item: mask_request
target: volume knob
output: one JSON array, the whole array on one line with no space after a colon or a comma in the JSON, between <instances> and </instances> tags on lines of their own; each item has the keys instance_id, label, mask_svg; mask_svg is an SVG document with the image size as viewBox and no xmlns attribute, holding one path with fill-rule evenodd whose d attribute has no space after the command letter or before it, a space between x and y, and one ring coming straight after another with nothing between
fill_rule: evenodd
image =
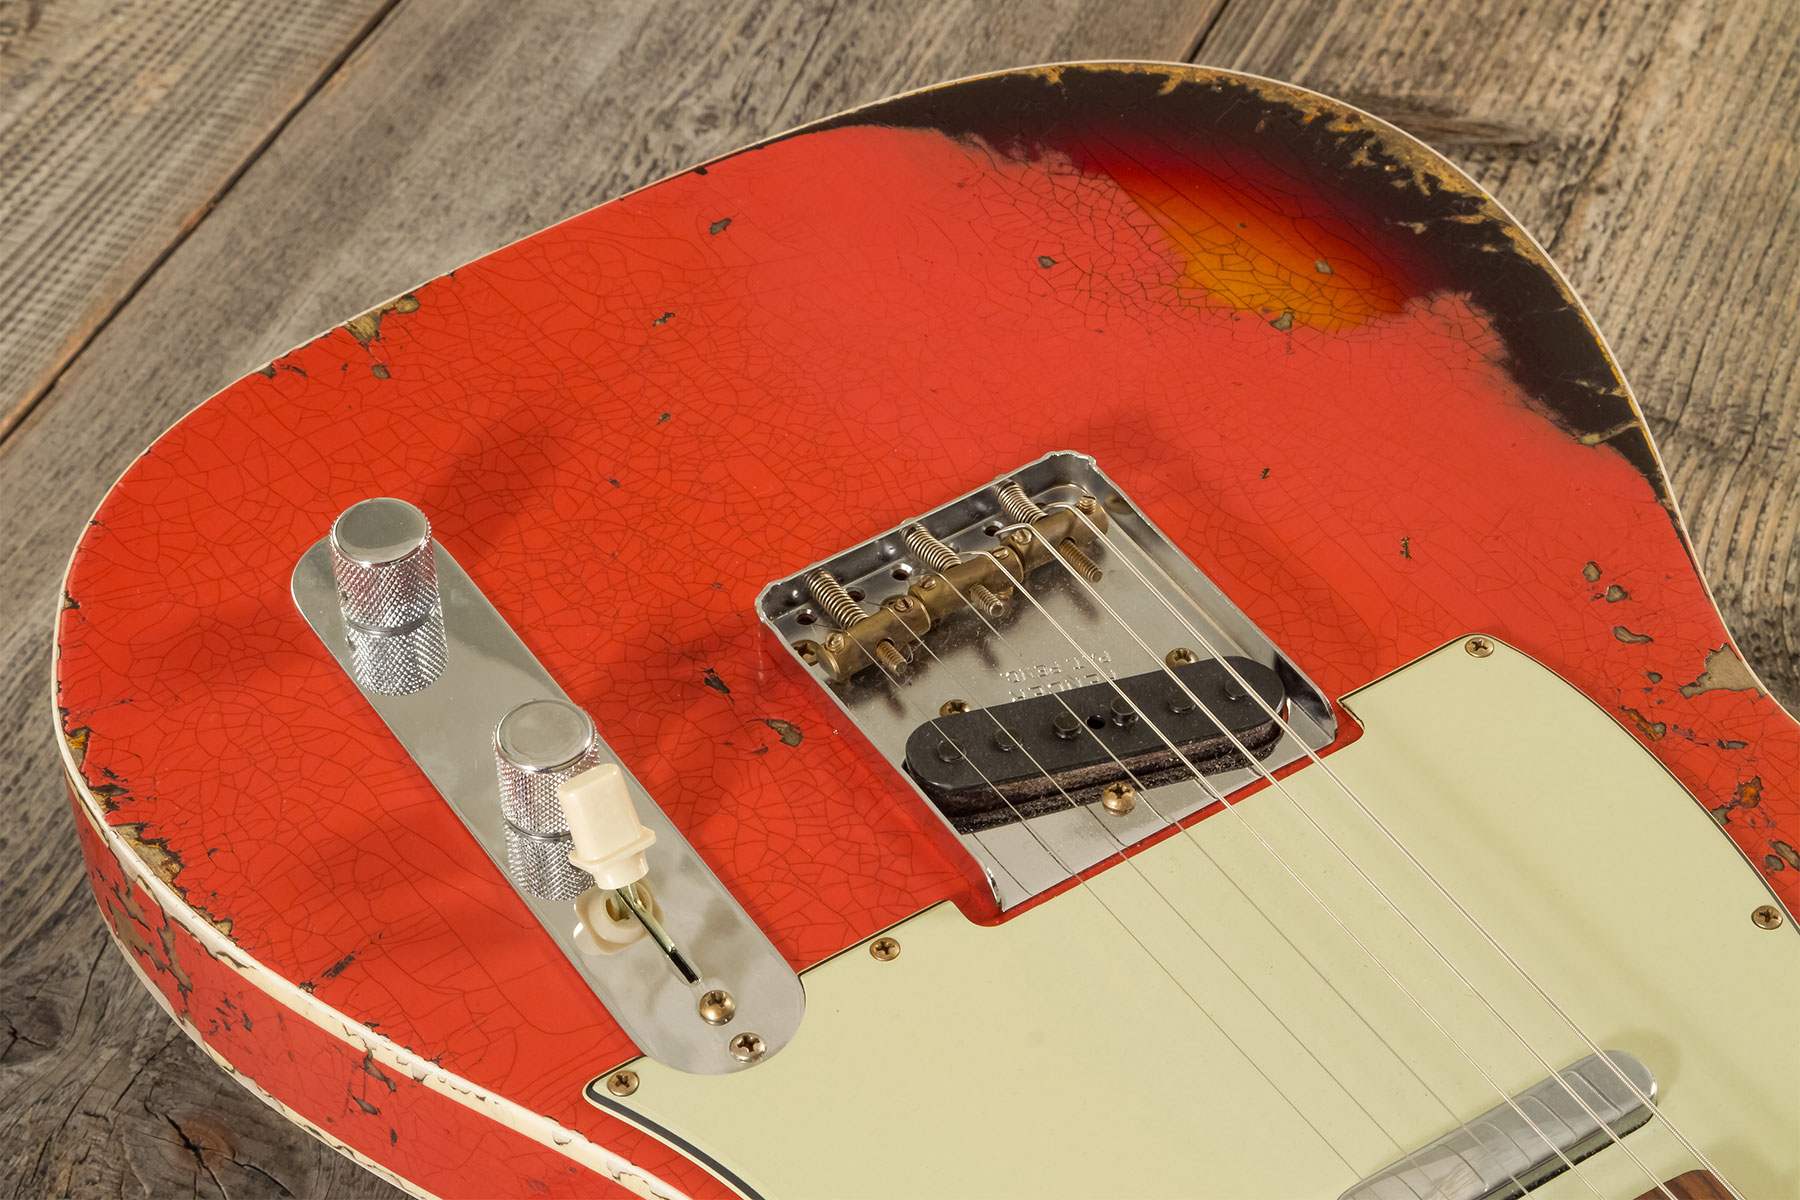
<instances>
[{"instance_id":1,"label":"volume knob","mask_svg":"<svg viewBox=\"0 0 1800 1200\"><path fill-rule=\"evenodd\" d=\"M504 714L494 731L494 746L500 805L506 824L509 866L514 877L533 894L554 899L571 899L594 885L592 877L569 862L572 843L558 788L567 779L596 765L603 755L594 723L581 708L563 699L543 698L522 703Z\"/></svg>"},{"instance_id":2,"label":"volume knob","mask_svg":"<svg viewBox=\"0 0 1800 1200\"><path fill-rule=\"evenodd\" d=\"M383 497L357 502L334 521L329 538L330 556L354 674L365 689L383 694L408 694L434 682L448 662L439 598L435 553L426 514L405 501Z\"/></svg>"}]
</instances>

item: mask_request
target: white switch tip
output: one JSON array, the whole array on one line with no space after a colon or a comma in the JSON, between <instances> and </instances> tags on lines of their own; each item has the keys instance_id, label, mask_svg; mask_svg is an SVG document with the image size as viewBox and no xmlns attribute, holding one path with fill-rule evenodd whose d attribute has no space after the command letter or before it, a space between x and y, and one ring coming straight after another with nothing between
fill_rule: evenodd
<instances>
[{"instance_id":1,"label":"white switch tip","mask_svg":"<svg viewBox=\"0 0 1800 1200\"><path fill-rule=\"evenodd\" d=\"M614 763L602 763L562 781L556 792L565 815L573 845L570 862L593 877L599 887L610 889L623 888L641 879L649 872L645 852L655 841L655 833L644 827L638 819L622 769Z\"/></svg>"}]
</instances>

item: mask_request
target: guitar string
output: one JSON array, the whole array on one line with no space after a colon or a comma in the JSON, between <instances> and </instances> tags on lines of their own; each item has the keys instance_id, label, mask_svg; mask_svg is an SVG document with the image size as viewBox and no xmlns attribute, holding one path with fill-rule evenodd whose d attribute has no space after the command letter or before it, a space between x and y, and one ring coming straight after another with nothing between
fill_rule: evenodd
<instances>
[{"instance_id":1,"label":"guitar string","mask_svg":"<svg viewBox=\"0 0 1800 1200\"><path fill-rule=\"evenodd\" d=\"M958 751L1012 814L1016 821L1058 865L1063 871L1100 904L1107 914L1188 999L1191 1004L1288 1105L1353 1176L1357 1169L1284 1089L1271 1078L1261 1065L1213 1015L1199 999L1151 949L1104 897L1047 842L1038 831L1030 826L1014 804L941 726L941 718L929 715L929 706L907 697L908 687L876 657L871 648L849 630L843 631L854 640L885 678L896 695L925 715L925 721ZM1076 804L1064 791L1064 795L1072 808Z\"/></svg>"},{"instance_id":2,"label":"guitar string","mask_svg":"<svg viewBox=\"0 0 1800 1200\"><path fill-rule=\"evenodd\" d=\"M1293 941L1286 930L1257 903L1218 858L1194 832L1160 810L1151 798L1151 789L1143 784L1139 774L1131 770L1116 753L1089 728L1061 691L1053 691L1046 694L1055 699L1068 714L1079 722L1077 728L1095 742L1132 782L1142 803L1166 827L1184 835L1211 865L1220 878L1227 882L1344 1006L1439 1106L1453 1124L1478 1139L1469 1121L1460 1119L1455 1109L1406 1057L1400 1053L1374 1025L1359 1007L1348 998L1321 967ZM1601 1194L1575 1164L1513 1100L1500 1084L1482 1068L1470 1051L1445 1028L1385 965L1379 962L1366 946L1362 946L1363 952L1414 1005L1434 1027L1514 1110L1532 1130L1597 1197ZM1352 1094L1351 1089L1328 1068L1260 995L1226 962L1227 968L1234 976L1308 1053L1314 1061L1393 1143L1404 1160L1418 1166L1417 1149L1410 1151ZM1221 962L1225 960L1186 915L1141 869L1135 857L1128 853L1130 847L1106 820L1094 814L1095 824L1104 831L1118 849L1106 857L1117 857L1131 866L1132 870ZM970 601L952 581L945 576L944 581L1021 665L1029 665L1030 660L979 606ZM1224 803L1224 795L1212 781L1199 772L1190 759L1176 750L1175 754L1208 798L1208 803ZM1304 881L1295 877L1301 886L1320 908L1326 911L1346 934L1361 945L1357 936ZM1033 766L1060 791L1071 804L1076 803L1035 757L1025 750ZM1527 1190L1511 1169L1502 1165L1507 1177L1523 1193ZM943 658L921 640L921 646L942 666ZM1523 1152L1530 1152L1507 1132L1501 1131ZM990 715L997 730L1008 732ZM966 689L966 684L960 679L954 679L959 687ZM1089 810L1087 805L1077 805L1077 811ZM1036 604L1035 598L1027 594L1027 599Z\"/></svg>"},{"instance_id":3,"label":"guitar string","mask_svg":"<svg viewBox=\"0 0 1800 1200\"><path fill-rule=\"evenodd\" d=\"M1399 979L1391 969L1376 956L1363 940L1305 881L1298 873L1279 853L1263 834L1241 813L1237 813L1237 806L1227 803L1225 808L1235 813L1244 827L1272 857L1286 869L1288 873L1352 939L1372 962L1409 998L1425 1017L1460 1049L1460 1045ZM1546 1059L1520 1037L1512 1027L1497 1010L1473 985L1429 940L1415 924L1396 908L1395 910L1425 945L1442 961L1448 966L1467 990L1479 1000L1508 1028L1527 1050L1542 1066L1548 1077L1558 1083L1583 1109L1595 1123L1598 1130L1605 1130L1614 1142L1623 1144L1621 1138L1609 1128L1606 1122L1602 1121L1587 1103ZM1255 757L1229 729L1224 722L1219 720L1202 701L1176 676L1177 683L1196 705L1202 713L1212 720L1256 772L1275 787L1280 789L1283 795L1289 796L1290 802L1299 810L1298 803L1292 801L1291 795L1283 784L1264 768ZM1492 1086L1510 1108L1531 1126L1533 1130L1558 1157L1572 1170L1578 1170L1565 1152L1536 1125L1512 1095L1508 1093L1464 1050L1464 1055ZM1104 673L1092 658L1079 644L1036 600L1027 589L1020 587L1021 591L1033 605L1063 636L1102 678L1102 682L1110 684L1129 704L1131 699L1126 697L1115 681L1104 679ZM1137 636L1135 631L1109 606L1102 601L1102 605L1113 619L1133 637L1151 658L1155 657L1153 651ZM1649 1169L1639 1161L1637 1155L1627 1146L1626 1151L1643 1170L1657 1188L1663 1190L1667 1200L1676 1200ZM1231 667L1220 659L1221 663L1250 695L1259 695ZM1303 749L1307 748L1303 740L1277 715L1273 718L1285 732L1293 736ZM1153 721L1149 723L1152 729L1156 730L1160 739L1179 757L1179 752L1165 734L1160 731ZM1022 524L1003 528L995 536L1002 536L1017 529L1031 530L1030 525ZM1189 625L1189 632L1201 639L1208 649L1208 653L1218 658L1217 654L1200 634ZM1367 880L1366 874L1352 861L1353 868L1373 887L1373 880ZM1349 861L1349 856L1339 848L1339 853ZM1264 703L1265 713L1271 710ZM1329 843L1331 839L1320 830ZM1071 575L1079 575L1071 569ZM1088 592L1092 593L1093 589L1088 586ZM1389 906L1394 907L1390 899Z\"/></svg>"},{"instance_id":4,"label":"guitar string","mask_svg":"<svg viewBox=\"0 0 1800 1200\"><path fill-rule=\"evenodd\" d=\"M1426 1019L1431 1025L1476 1071L1506 1106L1510 1107L1553 1154L1561 1160L1565 1168L1571 1171L1597 1198L1601 1195L1599 1191L1573 1159L1551 1138L1545 1132L1517 1101L1481 1064L1474 1056L1425 1005L1419 998L1398 976L1390 967L1377 956L1360 935L1350 928L1348 924L1298 873L1258 831L1245 825L1263 848L1303 890L1309 897L1358 947L1361 951L1383 974L1395 988L1399 990ZM1275 920L1267 915L1242 889L1200 840L1191 827L1185 829L1178 820L1173 820L1158 810L1148 798L1148 788L1140 788L1140 797L1153 814L1166 825L1186 835L1188 839L1219 872L1221 876L1227 879L1251 905L1282 937L1334 993L1381 1043L1402 1062L1424 1088L1439 1104L1457 1128L1467 1131L1479 1141L1479 1135L1475 1134L1470 1122L1460 1119L1453 1108L1442 1097L1418 1072L1405 1058L1397 1053L1382 1035L1376 1032L1366 1016L1337 989L1330 981L1323 970L1299 949ZM1108 855L1108 858L1118 857L1131 866L1132 870L1163 899L1164 903L1170 907L1196 935L1211 950L1212 948L1175 905L1164 895L1158 887L1145 876L1133 856L1124 853L1126 848L1113 831L1103 820L1096 818L1097 821L1119 847L1119 851ZM1189 759L1179 751L1161 730L1156 727L1154 722L1147 722L1176 758L1188 771L1209 798L1209 802L1224 803L1224 796L1211 781L1207 779ZM1028 664L1029 660L994 625L981 611L979 607L974 605L946 577L945 581L965 604L969 606L988 627L1011 651L1020 662ZM1417 1166L1416 1150L1410 1152L1396 1139L1386 1129L1372 1114L1368 1114L1377 1127L1382 1129L1383 1133L1388 1135L1400 1151L1403 1159ZM1352 1101L1367 1114L1367 1110L1351 1093L1349 1088L1345 1085L1321 1062L1320 1066L1347 1095L1351 1095ZM1027 751L1028 757L1032 757L1033 766L1068 798L1068 794L1032 755ZM1042 606L1026 587L1016 581L1014 585L1034 607L1043 612ZM1050 692L1070 715L1080 720L1083 715L1075 712L1060 692ZM1135 782L1137 778L1102 741L1101 747L1107 750L1109 757L1131 776ZM1061 632L1065 639L1074 645L1074 639L1045 612L1045 618ZM1224 725L1203 705L1199 705L1203 713L1224 731ZM1514 1185L1520 1188L1521 1194L1526 1190L1509 1168L1503 1168ZM938 662L942 662L941 657L921 640L920 645ZM1256 759L1240 746L1240 751L1252 766L1256 764ZM1096 662L1089 657L1090 666L1104 679L1104 673ZM1509 1135L1509 1139L1524 1152L1530 1152ZM1289 1029L1290 1035L1304 1047L1304 1042ZM1034 839L1042 845L1044 841L1033 832ZM1058 856L1057 862L1068 872L1067 867ZM1115 621L1123 625L1122 620L1113 614ZM984 551L971 551L970 553L986 555ZM1272 1015L1276 1015L1270 1007L1265 1002L1264 1007L1269 1009ZM1141 711L1133 704L1134 711ZM1289 1027L1282 1021L1284 1029ZM996 721L996 728L1002 728ZM994 560L997 567L999 560ZM1114 690L1119 690L1115 683ZM1220 958L1215 949L1214 954ZM1411 1187L1410 1180L1406 1186ZM1127 702L1132 703L1127 696ZM971 760L971 767L975 765ZM1085 722L1082 727L1086 729ZM1016 808L1012 810L1017 814ZM1282 1020L1276 1016L1277 1021ZM977 767L977 772L981 773Z\"/></svg>"},{"instance_id":5,"label":"guitar string","mask_svg":"<svg viewBox=\"0 0 1800 1200\"><path fill-rule=\"evenodd\" d=\"M1329 1079L1389 1142L1402 1160L1419 1167L1416 1147L1411 1150L1356 1096L1354 1091L1331 1069L1293 1028L1256 989L1231 962L1202 932L1185 912L1171 900L1166 892L1143 872L1140 866L1129 856L1124 853L1126 846L1105 822L1096 818L1095 823L1118 848L1106 854L1102 862L1115 858L1128 865L1133 873L1144 883L1170 913L1174 915L1194 938L1198 941L1281 1028L1288 1036L1313 1063L1324 1076ZM943 737L944 741L956 749L982 779L984 785L1002 800L1019 824L1025 826L1025 819L1018 808L980 767L968 755L965 749L949 736L938 721L928 719L934 730ZM1041 762L1028 748L1014 740L1013 745L1025 755L1039 775L1051 784L1061 794L1065 807L1056 811L1087 812L1087 807L1076 801L1068 792L1043 766ZM1039 835L1037 829L1026 826L1028 832L1068 876L1081 879L1080 871L1073 869L1066 859L1050 847L1046 838ZM967 691L967 682L931 647L921 642L921 646L959 689ZM1229 876L1211 855L1202 848L1207 857L1219 870L1220 875L1231 883L1254 909L1286 940L1286 935L1242 890L1241 886ZM1312 1121L1307 1122L1352 1173L1356 1173L1354 1168L1337 1148ZM1438 1102L1452 1121L1457 1121L1454 1110L1421 1078L1421 1084ZM1142 940L1134 935L1134 939L1157 964L1161 969L1173 979L1173 973ZM952 582L945 580L960 600L980 617L980 611ZM1399 1054L1370 1026L1370 1031L1396 1059L1411 1068ZM1101 746L1119 767L1136 781L1136 776L1100 741ZM908 682L897 679L884 668L894 689L900 691L911 687ZM1348 1009L1367 1024L1362 1015L1341 993L1337 993ZM1004 728L990 716L990 722L996 735L1004 733ZM1248 1052L1227 1034L1234 1047L1248 1059ZM1281 1092L1283 1099L1298 1111L1299 1107L1285 1092ZM1208 1012L1208 1019L1223 1032L1222 1024ZM1258 1066L1258 1072L1274 1087L1274 1081ZM1199 1007L1198 999L1183 986L1183 991ZM1518 1179L1508 1170L1508 1178L1516 1185L1520 1184ZM928 712L930 708L929 703L920 703L917 707ZM1336 993L1337 989L1320 973L1322 979ZM1124 925L1123 918L1112 912L1115 920ZM1441 1185L1434 1193L1441 1196L1445 1194ZM1082 731L1092 737L1092 732L1083 726ZM1305 960L1312 967L1310 960ZM1407 1186L1412 1188L1409 1180Z\"/></svg>"},{"instance_id":6,"label":"guitar string","mask_svg":"<svg viewBox=\"0 0 1800 1200\"><path fill-rule=\"evenodd\" d=\"M1667 1114L1657 1109L1639 1087L1602 1051L1597 1042L1566 1013L1499 942L1399 840L1362 800L1357 796L1313 749L1301 741L1301 748L1306 756L1319 767L1331 784L1349 799L1377 831L1405 857L1412 866L1458 913L1508 965L1564 1024L1597 1056L1654 1118L1660 1119L1671 1134L1697 1163L1710 1172L1738 1200L1743 1198ZM1257 771L1292 804L1297 812L1316 830L1396 915L1409 925L1421 940L1506 1027L1513 1037L1557 1079L1562 1078L1554 1072L1545 1058L1499 1013L1498 1009L1469 982L1441 950L1425 936L1412 920L1396 903L1322 827L1307 808L1301 805L1283 783L1260 765ZM1151 593L1201 644L1215 658L1219 657L1211 641L1192 624L1167 597L1147 580L1126 555L1121 555L1103 531L1073 504L1054 504L1047 508L1070 511L1094 533ZM1235 670L1221 658L1221 663L1239 685L1247 689L1251 698L1283 729L1292 732L1285 722ZM1669 1191L1632 1149L1613 1133L1612 1140L1622 1146L1626 1152L1667 1196ZM1096 590L1071 569L1070 574L1116 621L1119 616ZM1583 1098L1565 1082L1563 1087L1591 1119L1611 1133L1609 1126L1602 1122ZM1120 620L1121 626L1143 647L1147 654L1154 654L1129 626ZM1243 752L1241 742L1225 728L1224 733ZM1041 537L1033 527L1024 525L1012 527L1028 529L1033 537ZM1158 567L1171 586L1179 588L1166 571ZM1186 692L1186 686L1165 665L1165 669Z\"/></svg>"}]
</instances>

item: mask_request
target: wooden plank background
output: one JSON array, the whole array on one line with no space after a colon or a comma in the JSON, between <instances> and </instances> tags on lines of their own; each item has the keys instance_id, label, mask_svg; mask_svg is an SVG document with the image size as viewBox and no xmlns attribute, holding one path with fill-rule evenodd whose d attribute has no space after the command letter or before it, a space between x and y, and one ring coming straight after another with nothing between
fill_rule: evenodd
<instances>
[{"instance_id":1,"label":"wooden plank background","mask_svg":"<svg viewBox=\"0 0 1800 1200\"><path fill-rule=\"evenodd\" d=\"M0 914L0 1177L13 1196L388 1196L396 1193L285 1122L216 1069L141 993L105 936L82 875L49 722L49 635L60 573L87 516L129 459L194 402L329 325L464 261L639 184L777 130L909 87L1008 65L1081 58L1187 59L1280 77L1355 101L1431 141L1492 189L1548 247L1595 311L1654 426L1719 601L1751 662L1785 702L1799 701L1800 387L1800 9L1789 0L1641 0L1573 5L1490 0L658 0L287 0L0 0L0 768Z\"/></svg>"}]
</instances>

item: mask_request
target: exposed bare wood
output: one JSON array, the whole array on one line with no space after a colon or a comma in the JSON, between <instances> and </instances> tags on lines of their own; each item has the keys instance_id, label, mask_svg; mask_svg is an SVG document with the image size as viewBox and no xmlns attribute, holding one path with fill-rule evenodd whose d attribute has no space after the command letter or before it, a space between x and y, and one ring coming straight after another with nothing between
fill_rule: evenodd
<instances>
[{"instance_id":1,"label":"exposed bare wood","mask_svg":"<svg viewBox=\"0 0 1800 1200\"><path fill-rule=\"evenodd\" d=\"M392 0L310 0L273 7L250 0L164 0L129 5L118 0L0 0L0 294L0 438L184 231L195 223L258 146L279 127Z\"/></svg>"},{"instance_id":2,"label":"exposed bare wood","mask_svg":"<svg viewBox=\"0 0 1800 1200\"><path fill-rule=\"evenodd\" d=\"M1576 6L1418 0L1379 5L1340 3L1228 6L1200 54L1200 61L1276 75L1360 103L1439 147L1500 198L1563 266L1606 334L1652 425L1715 596L1751 666L1790 709L1800 702L1800 234L1800 139L1791 116L1800 102L1800 8L1782 1L1645 0Z\"/></svg>"},{"instance_id":3,"label":"exposed bare wood","mask_svg":"<svg viewBox=\"0 0 1800 1200\"><path fill-rule=\"evenodd\" d=\"M1031 61L1087 57L1175 58L1198 42L1198 60L1280 76L1357 100L1440 146L1495 191L1550 247L1607 328L1657 430L1720 599L1753 664L1788 701L1800 698L1799 629L1789 616L1800 582L1795 386L1800 350L1800 138L1789 116L1800 104L1800 17L1786 0L1660 0L1570 8L1451 0L1313 3L904 2L835 5L789 1L489 4L403 3L205 214L206 202L260 139L241 142L198 201L144 236L133 272L97 275L68 295L97 334L0 450L0 504L10 537L0 549L0 727L7 739L0 780L12 818L0 833L0 911L18 915L0 933L0 1167L16 1195L392 1194L384 1186L294 1130L214 1068L139 991L101 933L82 879L47 721L49 629L61 568L87 514L128 460L187 406L314 332L430 276L618 192L761 135L908 86ZM0 165L23 125L16 48L79 24L96 47L137 10L109 17L99 0L0 3ZM103 319L181 227L199 222L110 320ZM168 144L220 136L204 124L157 126ZM61 207L117 202L97 183L91 198L70 190ZM201 0L166 0L181 21L210 8Z\"/></svg>"}]
</instances>

